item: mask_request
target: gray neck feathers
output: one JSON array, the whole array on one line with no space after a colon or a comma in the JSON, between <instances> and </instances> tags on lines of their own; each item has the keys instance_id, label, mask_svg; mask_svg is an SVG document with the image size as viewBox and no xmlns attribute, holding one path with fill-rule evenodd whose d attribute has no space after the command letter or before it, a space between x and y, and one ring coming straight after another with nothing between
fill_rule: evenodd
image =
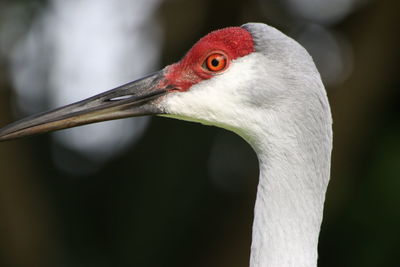
<instances>
[{"instance_id":1,"label":"gray neck feathers","mask_svg":"<svg viewBox=\"0 0 400 267\"><path fill-rule=\"evenodd\" d=\"M330 160L332 145L331 116L327 97L319 75L311 58L301 46L275 29L264 24L247 24L242 26L252 33L255 43L256 53L262 53L264 62L258 62L265 70L261 72L271 76L267 80L272 82L267 84L258 83L251 92L259 95L248 98L260 102L251 104L258 107L254 114L253 126L239 133L252 145L258 156L260 168L260 177L255 208L250 267L280 267L284 266L311 267L317 265L317 251L318 239L323 213L323 206L330 173Z\"/></svg>"}]
</instances>

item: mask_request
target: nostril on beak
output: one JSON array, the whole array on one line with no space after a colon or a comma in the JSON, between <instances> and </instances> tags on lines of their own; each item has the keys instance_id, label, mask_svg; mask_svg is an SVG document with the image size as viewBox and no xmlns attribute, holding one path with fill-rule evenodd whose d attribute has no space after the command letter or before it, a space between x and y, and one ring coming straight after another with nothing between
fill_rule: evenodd
<instances>
[{"instance_id":1,"label":"nostril on beak","mask_svg":"<svg viewBox=\"0 0 400 267\"><path fill-rule=\"evenodd\" d=\"M119 101L128 99L133 97L133 95L123 95L125 96L120 96L108 99L105 101Z\"/></svg>"}]
</instances>

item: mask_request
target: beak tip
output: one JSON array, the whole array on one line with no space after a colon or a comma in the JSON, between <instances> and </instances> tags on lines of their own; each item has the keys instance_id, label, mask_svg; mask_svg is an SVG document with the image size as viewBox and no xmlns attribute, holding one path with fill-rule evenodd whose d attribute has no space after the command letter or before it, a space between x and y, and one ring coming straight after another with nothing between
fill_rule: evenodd
<instances>
[{"instance_id":1,"label":"beak tip","mask_svg":"<svg viewBox=\"0 0 400 267\"><path fill-rule=\"evenodd\" d=\"M0 142L7 141L18 138L19 136L12 132L7 131L7 129L0 129Z\"/></svg>"},{"instance_id":2,"label":"beak tip","mask_svg":"<svg viewBox=\"0 0 400 267\"><path fill-rule=\"evenodd\" d=\"M11 137L7 134L3 135L0 135L0 142L7 141L13 139L12 137Z\"/></svg>"}]
</instances>

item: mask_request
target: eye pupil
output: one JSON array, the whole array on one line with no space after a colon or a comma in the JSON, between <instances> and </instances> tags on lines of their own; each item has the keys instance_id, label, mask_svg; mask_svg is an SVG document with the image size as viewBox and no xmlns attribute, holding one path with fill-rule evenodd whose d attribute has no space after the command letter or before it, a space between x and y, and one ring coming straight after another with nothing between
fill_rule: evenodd
<instances>
[{"instance_id":1,"label":"eye pupil","mask_svg":"<svg viewBox=\"0 0 400 267\"><path fill-rule=\"evenodd\" d=\"M212 66L217 67L219 64L220 63L219 60L218 60L214 58L211 62Z\"/></svg>"},{"instance_id":2,"label":"eye pupil","mask_svg":"<svg viewBox=\"0 0 400 267\"><path fill-rule=\"evenodd\" d=\"M216 73L221 71L225 69L227 65L227 58L224 54L220 53L213 53L207 57L203 64L203 68L208 71Z\"/></svg>"}]
</instances>

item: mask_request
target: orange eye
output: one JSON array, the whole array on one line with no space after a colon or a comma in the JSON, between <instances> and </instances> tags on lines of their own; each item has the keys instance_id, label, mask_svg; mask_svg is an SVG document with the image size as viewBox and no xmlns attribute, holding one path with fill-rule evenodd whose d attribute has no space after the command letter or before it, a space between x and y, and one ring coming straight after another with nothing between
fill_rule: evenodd
<instances>
[{"instance_id":1,"label":"orange eye","mask_svg":"<svg viewBox=\"0 0 400 267\"><path fill-rule=\"evenodd\" d=\"M215 53L210 55L206 58L205 65L205 66L209 71L216 72L223 70L226 66L227 64L227 60L226 56L220 53Z\"/></svg>"}]
</instances>

